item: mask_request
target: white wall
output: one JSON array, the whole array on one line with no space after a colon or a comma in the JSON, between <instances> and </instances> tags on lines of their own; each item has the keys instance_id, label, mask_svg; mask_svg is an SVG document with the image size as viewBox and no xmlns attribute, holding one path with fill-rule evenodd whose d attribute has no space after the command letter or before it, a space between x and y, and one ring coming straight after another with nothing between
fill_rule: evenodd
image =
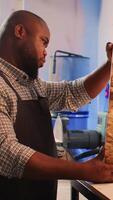
<instances>
[{"instance_id":1,"label":"white wall","mask_svg":"<svg viewBox=\"0 0 113 200\"><path fill-rule=\"evenodd\" d=\"M113 0L108 0L110 1L103 0L102 3L100 16L99 29L99 34L98 51L98 65L100 65L106 60L106 56L105 47L106 43L110 41L113 42Z\"/></svg>"},{"instance_id":2,"label":"white wall","mask_svg":"<svg viewBox=\"0 0 113 200\"><path fill-rule=\"evenodd\" d=\"M8 0L10 1L4 0L0 0L0 24L2 24L5 19L13 12L16 10L23 9L24 4L24 0Z\"/></svg>"}]
</instances>

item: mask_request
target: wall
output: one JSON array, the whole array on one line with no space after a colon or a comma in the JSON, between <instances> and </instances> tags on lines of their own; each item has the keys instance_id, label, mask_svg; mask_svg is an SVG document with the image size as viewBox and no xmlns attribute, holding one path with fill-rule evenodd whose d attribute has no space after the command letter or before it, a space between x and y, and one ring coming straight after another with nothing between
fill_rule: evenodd
<instances>
[{"instance_id":1,"label":"wall","mask_svg":"<svg viewBox=\"0 0 113 200\"><path fill-rule=\"evenodd\" d=\"M109 4L106 0L102 0L101 11L100 15L99 28L99 34L98 51L98 65L101 65L104 61L105 63L106 57L105 46L107 42L111 41L112 43L113 41L113 8L112 10L113 6L113 0L109 0Z\"/></svg>"},{"instance_id":2,"label":"wall","mask_svg":"<svg viewBox=\"0 0 113 200\"><path fill-rule=\"evenodd\" d=\"M10 1L4 0L0 0L0 24L2 24L5 19L13 12L16 10L23 9L24 5L24 0L8 0Z\"/></svg>"}]
</instances>

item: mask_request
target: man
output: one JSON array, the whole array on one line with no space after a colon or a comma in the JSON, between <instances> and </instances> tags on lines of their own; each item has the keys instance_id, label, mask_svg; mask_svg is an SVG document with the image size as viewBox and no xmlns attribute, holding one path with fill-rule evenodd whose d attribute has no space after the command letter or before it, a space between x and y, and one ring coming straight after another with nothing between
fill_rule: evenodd
<instances>
[{"instance_id":1,"label":"man","mask_svg":"<svg viewBox=\"0 0 113 200\"><path fill-rule=\"evenodd\" d=\"M99 69L84 79L74 81L66 82L53 83L40 80L38 76L38 69L43 66L47 55L46 48L50 39L50 33L47 25L44 20L34 14L27 11L21 10L13 13L7 21L1 33L0 40L0 199L4 200L8 199L17 200L42 200L46 198L50 200L56 200L56 179L79 179L97 182L113 182L113 165L108 165L98 159L93 160L82 164L70 161L57 159L55 143L53 135L50 115L49 110L60 110L64 108L74 110L87 103L99 93L109 80L112 43L107 46L108 61Z\"/></svg>"}]
</instances>

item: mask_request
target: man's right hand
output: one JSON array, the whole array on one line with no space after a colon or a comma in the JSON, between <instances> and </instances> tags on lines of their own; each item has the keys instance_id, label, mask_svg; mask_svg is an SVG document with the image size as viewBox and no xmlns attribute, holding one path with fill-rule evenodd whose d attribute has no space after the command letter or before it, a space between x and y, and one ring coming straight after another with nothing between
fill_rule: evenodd
<instances>
[{"instance_id":1,"label":"man's right hand","mask_svg":"<svg viewBox=\"0 0 113 200\"><path fill-rule=\"evenodd\" d=\"M86 177L84 178L88 181L89 181L93 182L98 183L113 182L113 165L107 164L103 161L98 158L95 158L95 159L88 161L87 162L82 164L84 166L82 166L84 170L83 169L82 175Z\"/></svg>"},{"instance_id":2,"label":"man's right hand","mask_svg":"<svg viewBox=\"0 0 113 200\"><path fill-rule=\"evenodd\" d=\"M112 57L113 47L113 43L109 42L106 44L106 50L108 61L112 62Z\"/></svg>"}]
</instances>

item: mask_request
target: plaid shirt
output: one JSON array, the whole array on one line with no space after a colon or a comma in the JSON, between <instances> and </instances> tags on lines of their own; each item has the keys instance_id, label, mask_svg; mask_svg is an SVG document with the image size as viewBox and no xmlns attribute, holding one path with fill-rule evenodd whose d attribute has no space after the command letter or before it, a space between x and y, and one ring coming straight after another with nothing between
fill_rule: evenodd
<instances>
[{"instance_id":1,"label":"plaid shirt","mask_svg":"<svg viewBox=\"0 0 113 200\"><path fill-rule=\"evenodd\" d=\"M29 78L24 72L13 66L4 60L0 58L0 70L2 71L18 93L22 100L31 100L38 99L37 93L41 96L45 96L48 98L50 110L54 110L55 111L64 109L69 110L75 111L84 104L88 103L91 99L88 95L84 87L84 80L83 78L79 80L66 82L67 81L57 82L49 82L43 81L38 78L32 82ZM7 84L1 76L0 78L0 175L10 177L8 178L15 177L21 178L23 174L24 168L26 164L30 158L35 152L35 151L27 146L20 144L17 139L14 129L14 123L16 118L17 110L17 97L13 90Z\"/></svg>"}]
</instances>

